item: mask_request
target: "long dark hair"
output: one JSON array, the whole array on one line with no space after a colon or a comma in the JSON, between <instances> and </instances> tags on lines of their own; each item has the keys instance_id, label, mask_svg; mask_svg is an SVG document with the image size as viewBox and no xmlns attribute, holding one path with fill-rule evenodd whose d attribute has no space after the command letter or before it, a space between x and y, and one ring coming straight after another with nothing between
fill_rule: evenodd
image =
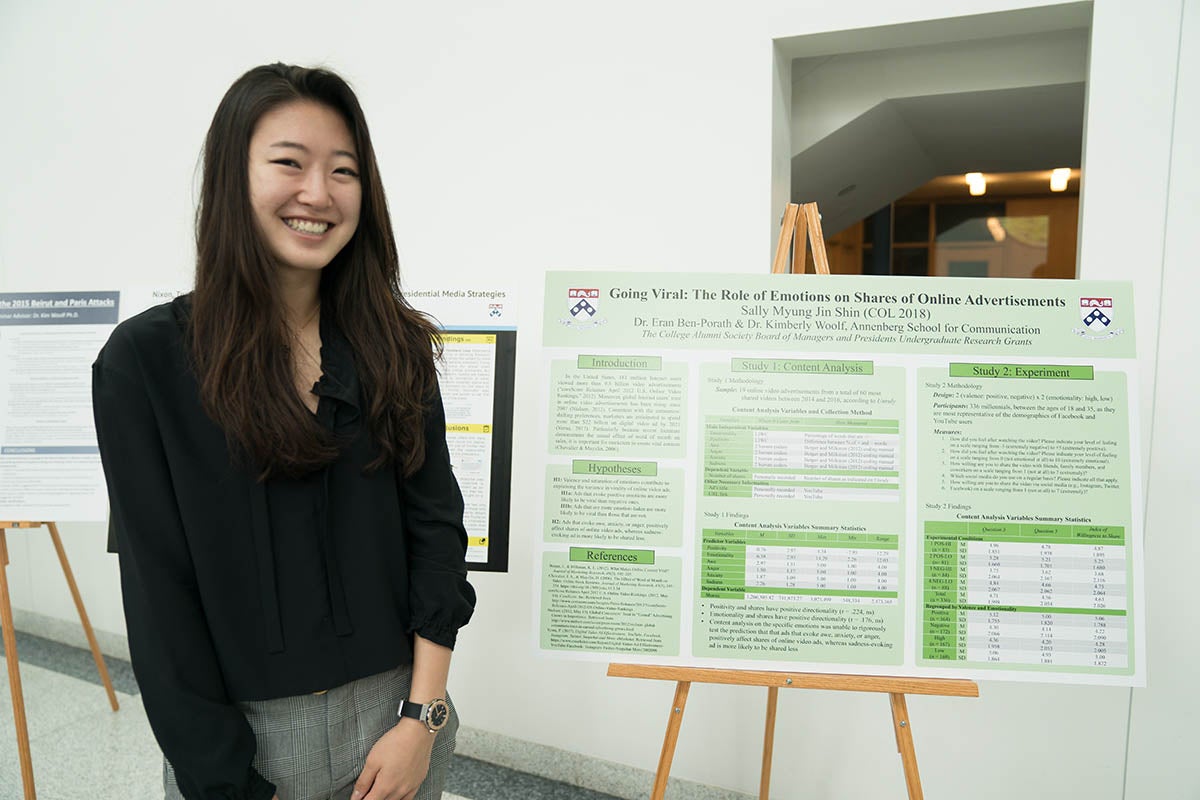
<instances>
[{"instance_id":1,"label":"long dark hair","mask_svg":"<svg viewBox=\"0 0 1200 800\"><path fill-rule=\"evenodd\" d=\"M398 257L384 193L366 121L355 94L340 76L323 69L274 64L252 68L231 86L217 108L205 141L201 193L196 219L197 265L189 328L193 359L205 411L223 428L234 452L264 479L274 474L301 475L334 461L338 454L338 441L309 414L294 388L293 369L274 259L255 226L248 181L249 141L260 118L275 107L299 100L316 101L340 114L352 135L357 152L362 194L359 224L352 238L323 270L320 283L321 315L340 330L354 350L368 422L380 452L368 470L394 463L408 476L424 462L423 414L436 386L435 356L441 345L436 326L408 304L400 291Z\"/></svg>"}]
</instances>

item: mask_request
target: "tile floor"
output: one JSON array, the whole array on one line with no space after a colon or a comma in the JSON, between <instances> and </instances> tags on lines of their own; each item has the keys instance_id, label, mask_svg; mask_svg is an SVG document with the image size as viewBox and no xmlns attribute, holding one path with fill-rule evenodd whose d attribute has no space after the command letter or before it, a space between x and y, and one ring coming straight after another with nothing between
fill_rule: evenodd
<instances>
[{"instance_id":1,"label":"tile floor","mask_svg":"<svg viewBox=\"0 0 1200 800\"><path fill-rule=\"evenodd\" d=\"M161 800L161 756L149 728L129 663L111 657L106 660L121 709L112 713L89 652L18 632L17 648L21 661L21 675L38 800ZM613 800L612 796L574 787L467 758L455 757L442 800ZM0 673L0 798L22 798L22 788L7 671Z\"/></svg>"}]
</instances>

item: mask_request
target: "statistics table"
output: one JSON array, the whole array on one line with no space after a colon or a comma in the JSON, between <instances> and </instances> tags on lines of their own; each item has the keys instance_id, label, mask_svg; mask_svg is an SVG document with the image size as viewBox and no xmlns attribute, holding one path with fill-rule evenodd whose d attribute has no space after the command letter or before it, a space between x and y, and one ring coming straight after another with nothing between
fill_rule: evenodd
<instances>
[{"instance_id":1,"label":"statistics table","mask_svg":"<svg viewBox=\"0 0 1200 800\"><path fill-rule=\"evenodd\" d=\"M741 497L864 502L898 502L900 498L899 480L900 442L899 420L825 417L710 416L705 423L704 494L710 497Z\"/></svg>"},{"instance_id":2,"label":"statistics table","mask_svg":"<svg viewBox=\"0 0 1200 800\"><path fill-rule=\"evenodd\" d=\"M898 535L861 532L733 530L705 529L703 533L701 564L701 597L717 599L749 599L856 604L894 605L898 603L899 578Z\"/></svg>"},{"instance_id":3,"label":"statistics table","mask_svg":"<svg viewBox=\"0 0 1200 800\"><path fill-rule=\"evenodd\" d=\"M1128 570L1125 528L1113 526L928 521L924 533L923 656L926 660L1124 669L1129 665Z\"/></svg>"}]
</instances>

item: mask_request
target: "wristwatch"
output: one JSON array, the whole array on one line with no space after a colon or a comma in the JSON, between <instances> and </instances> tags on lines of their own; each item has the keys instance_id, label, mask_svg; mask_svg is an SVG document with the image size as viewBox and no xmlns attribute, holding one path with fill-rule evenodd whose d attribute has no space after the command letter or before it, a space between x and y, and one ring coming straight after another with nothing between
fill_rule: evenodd
<instances>
[{"instance_id":1,"label":"wristwatch","mask_svg":"<svg viewBox=\"0 0 1200 800\"><path fill-rule=\"evenodd\" d=\"M406 699L401 701L398 710L398 716L415 719L424 723L430 734L435 734L447 725L450 715L450 707L445 699L437 698L426 704L416 703Z\"/></svg>"}]
</instances>

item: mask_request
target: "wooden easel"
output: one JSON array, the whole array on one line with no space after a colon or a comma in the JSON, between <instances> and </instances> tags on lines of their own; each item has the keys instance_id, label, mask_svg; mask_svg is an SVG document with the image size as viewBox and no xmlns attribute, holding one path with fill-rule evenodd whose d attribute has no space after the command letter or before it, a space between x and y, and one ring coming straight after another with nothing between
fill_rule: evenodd
<instances>
[{"instance_id":1,"label":"wooden easel","mask_svg":"<svg viewBox=\"0 0 1200 800\"><path fill-rule=\"evenodd\" d=\"M824 690L887 693L890 698L893 725L897 749L901 756L909 800L922 800L923 796L905 697L910 694L969 697L978 697L977 683L967 680L864 676L814 673L801 673L643 665L610 663L607 676L676 681L676 689L650 799L663 800L691 683L727 684L768 687L759 800L768 800L777 704L779 688L819 689Z\"/></svg>"},{"instance_id":2,"label":"wooden easel","mask_svg":"<svg viewBox=\"0 0 1200 800\"><path fill-rule=\"evenodd\" d=\"M119 706L111 681L70 566L55 521L0 521L0 625L3 629L3 637L17 738L19 759L25 800L36 800L31 752L20 675L11 601L7 578L8 555L6 535L8 529L25 529L45 527L49 530L101 678L106 690L112 710L117 711Z\"/></svg>"},{"instance_id":3,"label":"wooden easel","mask_svg":"<svg viewBox=\"0 0 1200 800\"><path fill-rule=\"evenodd\" d=\"M895 740L903 765L908 796L912 800L924 800L905 697L909 694L968 697L979 697L978 684L969 680L889 677L641 665L609 663L607 674L612 677L640 678L676 681L676 687L650 800L663 800L691 683L729 684L767 687L767 699L759 800L768 800L778 696L779 688L790 688L883 693L889 694ZM801 205L789 204L783 217L772 273L785 273L805 271L806 248L811 247L815 271L819 274L830 274L816 202Z\"/></svg>"},{"instance_id":4,"label":"wooden easel","mask_svg":"<svg viewBox=\"0 0 1200 800\"><path fill-rule=\"evenodd\" d=\"M799 272L803 274L806 270L806 247L810 247L813 255L814 268L817 274L830 275L828 259L816 202L804 204L788 204L783 215L777 248L771 271L774 274Z\"/></svg>"}]
</instances>

